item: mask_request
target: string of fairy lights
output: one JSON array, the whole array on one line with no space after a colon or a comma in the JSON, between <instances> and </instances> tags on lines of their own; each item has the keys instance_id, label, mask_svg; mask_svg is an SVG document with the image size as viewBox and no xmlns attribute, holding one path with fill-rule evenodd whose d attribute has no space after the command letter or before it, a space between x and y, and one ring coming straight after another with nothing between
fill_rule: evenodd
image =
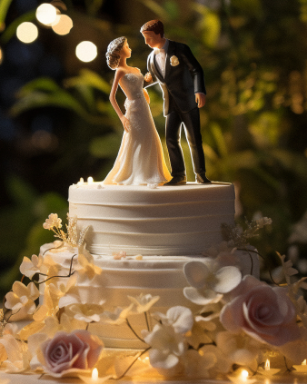
<instances>
[{"instance_id":1,"label":"string of fairy lights","mask_svg":"<svg viewBox=\"0 0 307 384\"><path fill-rule=\"evenodd\" d=\"M73 20L67 15L61 13L60 9L49 3L43 3L37 7L35 15L38 22L43 26L52 29L57 35L64 36L70 33L70 32L73 27ZM16 35L19 41L25 44L32 44L39 36L39 28L33 22L27 21L19 24L16 30ZM82 41L76 46L75 51L76 56L80 61L88 63L92 61L96 58L98 53L97 47L92 41ZM0 47L0 65L3 60L3 54ZM54 0L55 4L61 0Z\"/></svg>"}]
</instances>

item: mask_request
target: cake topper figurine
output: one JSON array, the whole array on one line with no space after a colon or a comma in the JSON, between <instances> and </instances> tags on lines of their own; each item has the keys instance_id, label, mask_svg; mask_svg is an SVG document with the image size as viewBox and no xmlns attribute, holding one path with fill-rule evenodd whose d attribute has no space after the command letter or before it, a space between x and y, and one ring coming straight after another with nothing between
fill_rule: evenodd
<instances>
[{"instance_id":1,"label":"cake topper figurine","mask_svg":"<svg viewBox=\"0 0 307 384\"><path fill-rule=\"evenodd\" d=\"M143 88L144 82L144 78L139 69L127 65L126 60L131 57L131 50L125 37L119 37L111 42L108 46L106 56L108 66L115 71L115 75L110 95L110 101L113 107L123 124L124 132L119 152L114 165L104 181L104 184L121 184L144 185L151 185L162 184L170 180L171 176L167 168L163 154L161 142L155 126L149 106L150 99L147 91ZM116 100L116 94L119 84L127 98L125 102L126 113L124 114L120 108Z\"/></svg>"},{"instance_id":2,"label":"cake topper figurine","mask_svg":"<svg viewBox=\"0 0 307 384\"><path fill-rule=\"evenodd\" d=\"M166 140L172 171L172 179L164 185L177 185L186 183L186 175L182 150L180 145L181 129L182 122L184 124L187 140L189 144L196 180L198 183L210 183L206 176L205 159L202 144L202 139L200 129L200 120L199 109L205 105L206 99L206 91L204 81L202 68L187 45L179 43L169 40L164 37L164 28L163 23L159 20L153 20L144 24L141 28L141 32L147 45L154 49L148 57L147 66L149 72L144 76L148 86L158 82L162 88L164 101L163 110L166 121Z\"/></svg>"}]
</instances>

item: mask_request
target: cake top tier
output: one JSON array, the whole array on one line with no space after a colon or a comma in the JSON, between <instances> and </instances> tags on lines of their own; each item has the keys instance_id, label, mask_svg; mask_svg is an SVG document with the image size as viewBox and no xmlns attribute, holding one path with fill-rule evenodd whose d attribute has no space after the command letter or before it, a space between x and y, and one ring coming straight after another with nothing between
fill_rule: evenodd
<instances>
[{"instance_id":1,"label":"cake top tier","mask_svg":"<svg viewBox=\"0 0 307 384\"><path fill-rule=\"evenodd\" d=\"M232 184L201 184L191 183L181 186L163 186L155 188L150 188L143 186L116 186L108 185L102 187L99 183L72 185L69 190L69 212L71 216L77 216L79 228L90 226L86 240L90 252L99 255L109 255L115 252L125 252L130 255L142 254L144 256L153 255L174 256L199 255L211 246L218 243L222 240L221 227L223 223L230 225L234 223L234 189Z\"/></svg>"}]
</instances>

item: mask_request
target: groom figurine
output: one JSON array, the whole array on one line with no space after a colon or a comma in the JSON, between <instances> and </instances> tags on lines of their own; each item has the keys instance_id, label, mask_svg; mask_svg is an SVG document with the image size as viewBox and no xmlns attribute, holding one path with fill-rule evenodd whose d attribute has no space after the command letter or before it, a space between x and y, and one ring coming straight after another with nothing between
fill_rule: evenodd
<instances>
[{"instance_id":1,"label":"groom figurine","mask_svg":"<svg viewBox=\"0 0 307 384\"><path fill-rule=\"evenodd\" d=\"M180 144L181 132L181 125L184 124L187 140L190 148L195 176L198 183L210 183L205 174L205 160L202 145L202 139L200 129L200 123L199 108L205 105L206 99L206 91L203 76L202 68L191 52L190 48L186 45L169 40L164 37L164 27L162 22L158 20L152 20L142 26L141 31L147 45L154 49L148 57L147 65L149 73L145 74L145 80L148 86L158 82L162 88L164 101L163 106L163 112L166 119L166 140L172 171L172 179L164 185L180 185L186 183L186 176L182 149Z\"/></svg>"}]
</instances>

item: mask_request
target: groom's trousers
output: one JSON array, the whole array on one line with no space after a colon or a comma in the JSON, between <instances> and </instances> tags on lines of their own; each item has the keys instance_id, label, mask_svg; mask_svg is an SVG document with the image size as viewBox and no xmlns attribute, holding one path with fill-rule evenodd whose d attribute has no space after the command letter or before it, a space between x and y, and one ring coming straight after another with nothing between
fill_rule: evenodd
<instances>
[{"instance_id":1,"label":"groom's trousers","mask_svg":"<svg viewBox=\"0 0 307 384\"><path fill-rule=\"evenodd\" d=\"M169 113L166 117L166 124L165 128L166 140L172 171L171 173L173 177L178 176L185 176L185 170L183 154L180 142L181 140L181 129L182 123L184 124L186 136L189 146L191 154L194 172L196 174L205 172L205 159L202 144L202 138L200 128L200 120L199 109L197 106L189 112L183 113L177 106L173 99L170 96L170 104Z\"/></svg>"}]
</instances>

